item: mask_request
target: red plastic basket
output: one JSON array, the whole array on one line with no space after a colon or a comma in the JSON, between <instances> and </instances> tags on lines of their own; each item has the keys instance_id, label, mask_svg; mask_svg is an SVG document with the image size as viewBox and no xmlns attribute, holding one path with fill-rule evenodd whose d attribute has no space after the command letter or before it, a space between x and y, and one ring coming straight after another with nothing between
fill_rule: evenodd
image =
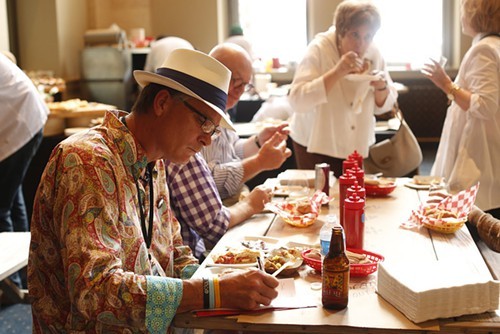
<instances>
[{"instance_id":1,"label":"red plastic basket","mask_svg":"<svg viewBox=\"0 0 500 334\"><path fill-rule=\"evenodd\" d=\"M391 193L393 192L396 187L396 184L391 184L380 186L371 185L365 184L365 188L366 194L367 196L376 197L380 197L387 196Z\"/></svg>"},{"instance_id":2,"label":"red plastic basket","mask_svg":"<svg viewBox=\"0 0 500 334\"><path fill-rule=\"evenodd\" d=\"M361 276L366 276L373 273L377 270L378 266L378 262L382 262L385 258L383 256L375 253L364 250L356 249L348 249L348 250L355 253L362 254L366 254L368 258L373 262L365 264L350 264L350 276L356 277ZM309 249L302 252L302 256L305 263L316 271L321 272L322 266L321 260L310 258L309 259L308 255L313 249Z\"/></svg>"}]
</instances>

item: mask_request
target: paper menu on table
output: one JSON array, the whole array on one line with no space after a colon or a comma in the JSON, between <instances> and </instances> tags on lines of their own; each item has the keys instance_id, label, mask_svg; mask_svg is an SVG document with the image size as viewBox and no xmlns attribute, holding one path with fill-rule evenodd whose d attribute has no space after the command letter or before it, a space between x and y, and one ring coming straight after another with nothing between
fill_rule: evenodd
<instances>
[{"instance_id":1,"label":"paper menu on table","mask_svg":"<svg viewBox=\"0 0 500 334\"><path fill-rule=\"evenodd\" d=\"M295 282L293 278L279 279L279 286L277 287L278 293L278 297L268 306L262 306L254 310L228 309L229 308L196 310L192 312L198 317L219 316L224 316L244 314L260 313L266 311L284 310L291 309L316 307L317 303L312 299L308 300L307 298L300 297L296 295Z\"/></svg>"}]
</instances>

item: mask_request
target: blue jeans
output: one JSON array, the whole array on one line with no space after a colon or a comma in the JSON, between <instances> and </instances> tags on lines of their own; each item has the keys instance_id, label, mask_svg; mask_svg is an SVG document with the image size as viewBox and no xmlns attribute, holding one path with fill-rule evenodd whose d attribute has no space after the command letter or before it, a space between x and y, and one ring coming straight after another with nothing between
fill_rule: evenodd
<instances>
[{"instance_id":1,"label":"blue jeans","mask_svg":"<svg viewBox=\"0 0 500 334\"><path fill-rule=\"evenodd\" d=\"M30 163L36 153L44 135L41 129L31 140L20 149L0 163L0 232L11 232L13 231L20 232L29 230L29 225L25 203L22 188L22 184ZM21 281L18 273L11 275L11 280L19 286L21 286Z\"/></svg>"}]
</instances>

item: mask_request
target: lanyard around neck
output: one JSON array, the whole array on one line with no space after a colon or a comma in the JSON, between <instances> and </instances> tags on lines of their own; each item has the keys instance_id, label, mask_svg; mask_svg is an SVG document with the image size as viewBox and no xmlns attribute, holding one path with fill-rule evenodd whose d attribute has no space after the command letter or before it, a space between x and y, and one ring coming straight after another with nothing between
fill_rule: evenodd
<instances>
[{"instance_id":1,"label":"lanyard around neck","mask_svg":"<svg viewBox=\"0 0 500 334\"><path fill-rule=\"evenodd\" d=\"M148 251L152 241L153 228L154 208L154 204L153 175L153 164L148 164L147 167L145 176L147 181L149 185L149 221L148 228L146 228L146 219L140 193L139 181L137 178L135 181L137 190L137 194L141 221L141 228L144 240L145 240Z\"/></svg>"},{"instance_id":2,"label":"lanyard around neck","mask_svg":"<svg viewBox=\"0 0 500 334\"><path fill-rule=\"evenodd\" d=\"M137 192L137 197L139 206L139 210L141 221L141 228L144 240L145 240L148 251L152 242L153 227L154 209L154 205L153 174L153 169L154 163L149 163L146 168L145 179L149 186L149 195L150 199L149 202L150 206L149 215L149 221L148 228L146 228L146 219L140 192L139 182L138 177L135 181ZM127 126L125 117L123 116L119 118L123 124Z\"/></svg>"}]
</instances>

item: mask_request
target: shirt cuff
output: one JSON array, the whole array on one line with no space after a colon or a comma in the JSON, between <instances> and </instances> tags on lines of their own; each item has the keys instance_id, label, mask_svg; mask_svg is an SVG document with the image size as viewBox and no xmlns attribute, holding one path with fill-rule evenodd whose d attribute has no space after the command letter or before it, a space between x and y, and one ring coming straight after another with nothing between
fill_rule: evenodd
<instances>
[{"instance_id":1,"label":"shirt cuff","mask_svg":"<svg viewBox=\"0 0 500 334\"><path fill-rule=\"evenodd\" d=\"M173 319L180 304L183 292L183 287L182 280L173 278L152 276L146 276L147 284L147 297L145 321L147 330L151 333L166 333L170 324Z\"/></svg>"}]
</instances>

